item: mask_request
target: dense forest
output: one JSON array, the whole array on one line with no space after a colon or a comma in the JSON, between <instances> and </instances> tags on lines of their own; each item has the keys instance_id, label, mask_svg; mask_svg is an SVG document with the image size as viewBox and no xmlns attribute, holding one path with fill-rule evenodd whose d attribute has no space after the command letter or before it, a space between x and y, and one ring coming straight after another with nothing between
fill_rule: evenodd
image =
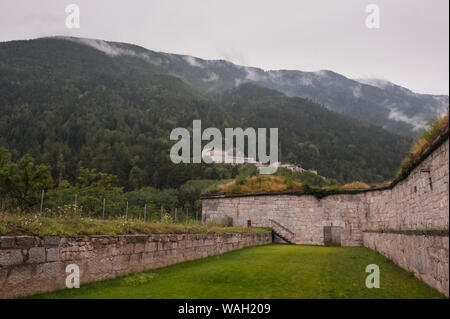
<instances>
[{"instance_id":1,"label":"dense forest","mask_svg":"<svg viewBox=\"0 0 450 319\"><path fill-rule=\"evenodd\" d=\"M369 182L381 182L392 177L409 147L409 140L401 138L373 125L355 120L328 110L302 98L288 97L276 91L258 86L250 83L246 83L233 90L229 91L222 97L221 104L227 112L240 119L244 127L278 127L282 161L296 163L305 168L317 170L321 175L334 178L341 182L346 182L358 180Z\"/></svg>"},{"instance_id":2,"label":"dense forest","mask_svg":"<svg viewBox=\"0 0 450 319\"><path fill-rule=\"evenodd\" d=\"M151 216L165 216L176 219L176 210L180 209L179 220L197 217L201 208L200 196L205 190L221 183L227 182L235 178L240 181L259 174L255 165L249 163L236 166L221 164L208 164L204 169L222 173L222 175L215 175L215 179L197 179L189 180L177 188L169 188L159 189L154 187L146 186L126 192L119 184L117 176L92 169L81 167L77 168L75 181L62 180L55 184L51 174L52 168L45 164L39 164L35 162L34 158L27 154L16 161L11 160L11 153L6 149L0 146L0 211L6 210L13 211L38 211L47 215L78 212L84 215L99 217L114 217L118 216L141 217L144 209ZM294 173L287 169L281 167L275 174L292 181L296 180L308 185L323 186L329 186L338 184L336 180L324 178L308 171Z\"/></svg>"},{"instance_id":3,"label":"dense forest","mask_svg":"<svg viewBox=\"0 0 450 319\"><path fill-rule=\"evenodd\" d=\"M320 175L333 178L342 183L351 181L378 182L392 178L409 148L410 140L390 133L378 127L340 115L302 98L288 97L281 93L253 84L243 84L214 98L195 89L180 78L170 74L163 74L148 61L135 54L110 55L89 46L57 38L46 38L37 40L0 43L0 145L11 152L11 161L17 161L26 154L30 154L37 163L47 164L56 187L66 180L72 186L79 184L80 171L87 169L117 176L113 184L127 192L136 191L146 187L157 189L178 189L194 180L205 181L232 178L239 174L238 169L229 165L173 164L169 158L169 149L174 142L169 139L170 130L177 127L191 127L193 119L201 119L203 128L214 126L222 131L226 127L279 127L280 160L297 164L307 169L316 169ZM208 182L198 182L204 186Z\"/></svg>"}]
</instances>

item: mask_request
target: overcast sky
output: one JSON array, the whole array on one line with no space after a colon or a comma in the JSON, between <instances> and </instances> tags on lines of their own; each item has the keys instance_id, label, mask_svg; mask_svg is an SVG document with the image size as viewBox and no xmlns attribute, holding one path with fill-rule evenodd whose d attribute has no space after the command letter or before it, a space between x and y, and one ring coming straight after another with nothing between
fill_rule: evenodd
<instances>
[{"instance_id":1,"label":"overcast sky","mask_svg":"<svg viewBox=\"0 0 450 319\"><path fill-rule=\"evenodd\" d=\"M0 0L0 41L35 38L44 36L63 35L77 36L132 43L154 50L191 55L207 59L226 59L237 64L260 67L264 69L296 69L306 71L329 69L351 78L377 78L386 79L421 93L449 94L449 0L226 0L129 0L125 1L97 0ZM81 29L66 29L66 6L72 3L79 5L81 16ZM366 27L366 4L375 3L380 7L380 29L370 29Z\"/></svg>"}]
</instances>

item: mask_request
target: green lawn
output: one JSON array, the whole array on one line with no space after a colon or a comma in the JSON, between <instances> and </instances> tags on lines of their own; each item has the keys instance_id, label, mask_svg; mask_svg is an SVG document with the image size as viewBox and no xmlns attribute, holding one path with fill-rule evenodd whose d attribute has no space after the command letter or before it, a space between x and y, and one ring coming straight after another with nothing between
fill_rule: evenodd
<instances>
[{"instance_id":1,"label":"green lawn","mask_svg":"<svg viewBox=\"0 0 450 319\"><path fill-rule=\"evenodd\" d=\"M38 298L275 298L445 298L445 296L418 280L410 273L400 268L380 254L363 247L326 247L273 244L246 248L221 255L183 263L159 269L99 282L82 285L80 289L70 289L34 296ZM364 271L368 264L377 264L380 269L380 288L366 289L365 279L368 274Z\"/></svg>"}]
</instances>

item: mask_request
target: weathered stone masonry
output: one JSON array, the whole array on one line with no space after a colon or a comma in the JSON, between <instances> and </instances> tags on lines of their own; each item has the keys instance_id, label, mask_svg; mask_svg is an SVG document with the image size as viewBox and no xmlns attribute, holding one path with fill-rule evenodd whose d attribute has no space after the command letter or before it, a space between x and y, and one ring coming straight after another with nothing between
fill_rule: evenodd
<instances>
[{"instance_id":1,"label":"weathered stone masonry","mask_svg":"<svg viewBox=\"0 0 450 319\"><path fill-rule=\"evenodd\" d=\"M82 284L116 277L117 275L162 267L177 263L219 254L249 246L272 243L271 233L235 233L233 234L182 234L99 236L82 236L68 237L48 236L43 238L30 236L6 236L0 237L0 298L10 298L65 288L65 280L68 275L65 271L67 264L77 264L80 269L80 279Z\"/></svg>"},{"instance_id":2,"label":"weathered stone masonry","mask_svg":"<svg viewBox=\"0 0 450 319\"><path fill-rule=\"evenodd\" d=\"M413 272L415 276L427 283L429 285L444 293L448 296L449 292L449 236L443 236L411 235L392 233L364 232L364 246L377 251L393 261L398 265L403 268Z\"/></svg>"},{"instance_id":3,"label":"weathered stone masonry","mask_svg":"<svg viewBox=\"0 0 450 319\"><path fill-rule=\"evenodd\" d=\"M234 225L245 225L271 227L283 237L297 244L307 244L324 245L327 241L336 242L344 246L365 246L374 249L387 256L402 267L412 271L424 281L448 295L449 291L449 241L448 237L449 221L449 143L447 130L446 136L433 145L433 149L412 169L407 178L382 189L332 195L319 199L311 195L277 194L265 194L238 196L212 196L203 198L202 204L203 218L207 221L232 217ZM447 235L425 235L421 236L402 234L391 235L391 232L406 229L432 229L447 230ZM367 232L374 230L384 233Z\"/></svg>"}]
</instances>

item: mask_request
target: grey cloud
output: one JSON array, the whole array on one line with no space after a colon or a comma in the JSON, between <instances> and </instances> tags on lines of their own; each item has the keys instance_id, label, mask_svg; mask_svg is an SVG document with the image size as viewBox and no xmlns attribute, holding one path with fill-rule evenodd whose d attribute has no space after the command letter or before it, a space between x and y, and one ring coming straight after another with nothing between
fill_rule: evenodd
<instances>
[{"instance_id":1,"label":"grey cloud","mask_svg":"<svg viewBox=\"0 0 450 319\"><path fill-rule=\"evenodd\" d=\"M57 0L1 0L0 5L0 41L6 41L56 35L82 37L137 44L149 49L208 59L226 59L240 65L259 67L267 70L286 69L308 71L327 69L340 73L350 78L382 78L421 93L448 94L449 80L449 0L378 0L374 2L380 5L381 28L376 30L366 28L364 22L366 17L365 4L372 3L358 0L202 0L189 1L181 0L122 1L93 0L76 0L68 2ZM67 29L65 25L65 4L78 3L81 11L81 29ZM114 54L119 52L100 43L91 43L107 53Z\"/></svg>"}]
</instances>

